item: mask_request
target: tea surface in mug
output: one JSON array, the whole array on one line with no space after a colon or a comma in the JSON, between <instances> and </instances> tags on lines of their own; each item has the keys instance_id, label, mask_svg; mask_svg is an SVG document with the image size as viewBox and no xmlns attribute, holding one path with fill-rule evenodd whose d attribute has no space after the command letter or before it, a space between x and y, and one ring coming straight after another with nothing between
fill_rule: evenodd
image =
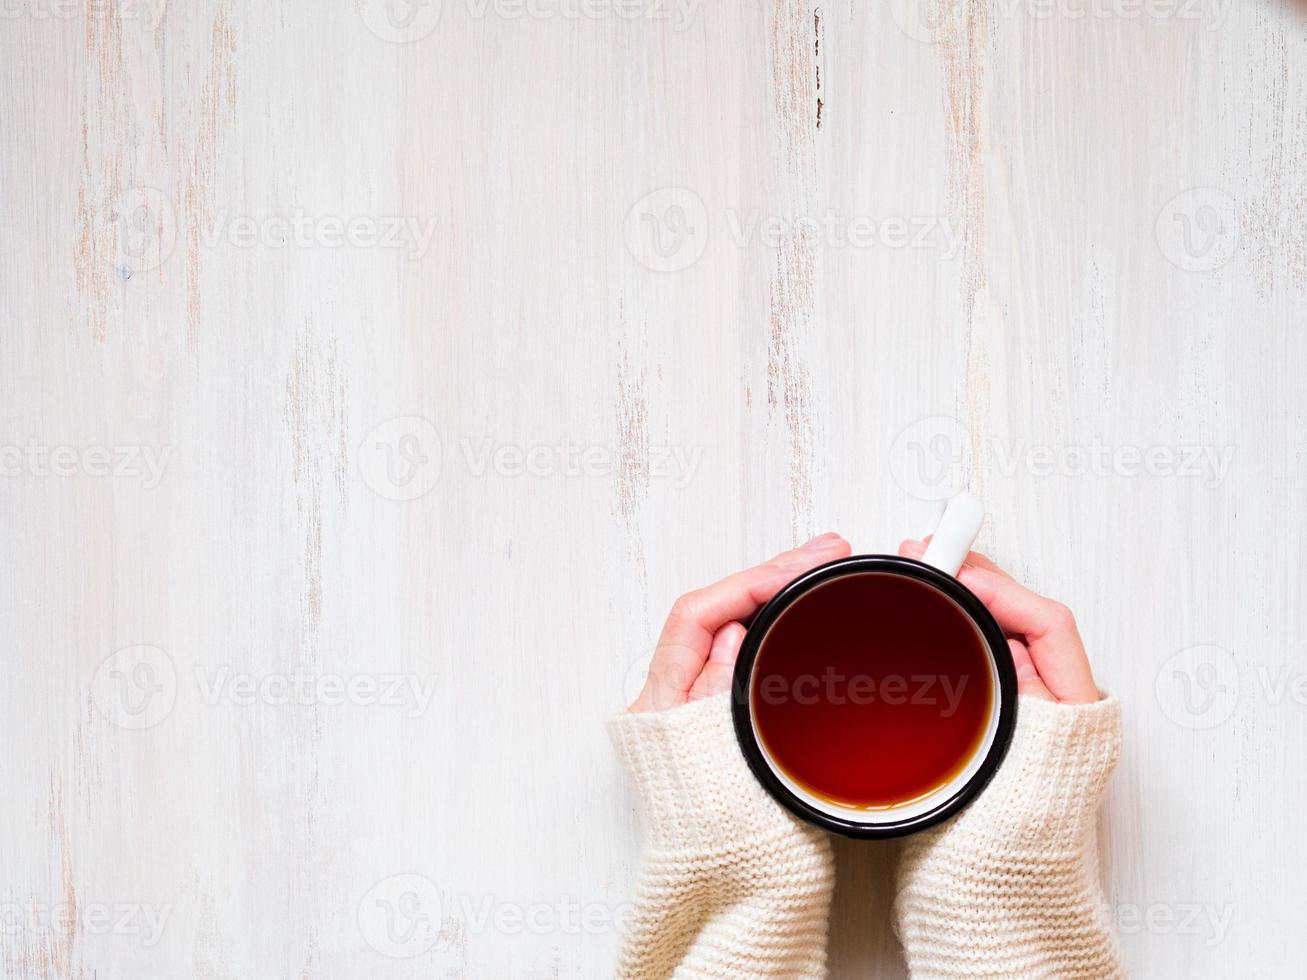
<instances>
[{"instance_id":1,"label":"tea surface in mug","mask_svg":"<svg viewBox=\"0 0 1307 980\"><path fill-rule=\"evenodd\" d=\"M921 799L949 784L981 750L993 708L994 688L987 645L971 618L948 597L927 583L890 573L866 572L835 577L806 591L785 608L763 637L752 672L750 699L755 732L774 764L796 784L814 796L842 806L869 810L896 807Z\"/></svg>"}]
</instances>

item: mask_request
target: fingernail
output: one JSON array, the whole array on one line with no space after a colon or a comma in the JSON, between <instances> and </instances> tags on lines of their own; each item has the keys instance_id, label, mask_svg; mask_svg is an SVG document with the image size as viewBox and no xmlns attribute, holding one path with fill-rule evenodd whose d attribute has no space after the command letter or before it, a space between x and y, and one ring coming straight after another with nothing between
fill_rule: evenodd
<instances>
[{"instance_id":1,"label":"fingernail","mask_svg":"<svg viewBox=\"0 0 1307 980\"><path fill-rule=\"evenodd\" d=\"M1016 675L1019 681L1038 679L1039 675L1038 672L1032 661L1026 659L1016 664Z\"/></svg>"},{"instance_id":2,"label":"fingernail","mask_svg":"<svg viewBox=\"0 0 1307 980\"><path fill-rule=\"evenodd\" d=\"M804 544L801 548L808 549L816 549L822 547L839 536L834 532L827 532L813 538Z\"/></svg>"}]
</instances>

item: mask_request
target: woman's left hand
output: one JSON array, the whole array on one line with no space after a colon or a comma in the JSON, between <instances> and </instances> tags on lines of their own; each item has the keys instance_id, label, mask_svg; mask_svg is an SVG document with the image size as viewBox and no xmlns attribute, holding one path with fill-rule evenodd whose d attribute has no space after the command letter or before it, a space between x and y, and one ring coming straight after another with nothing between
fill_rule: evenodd
<instances>
[{"instance_id":1,"label":"woman's left hand","mask_svg":"<svg viewBox=\"0 0 1307 980\"><path fill-rule=\"evenodd\" d=\"M1100 696L1073 614L1064 604L1037 594L1014 580L1008 573L982 554L970 552L956 577L983 602L1007 637L1016 670L1019 694L1069 704L1085 704L1098 701ZM899 555L920 560L925 551L926 541L906 540L900 546Z\"/></svg>"},{"instance_id":2,"label":"woman's left hand","mask_svg":"<svg viewBox=\"0 0 1307 980\"><path fill-rule=\"evenodd\" d=\"M684 594L674 602L663 629L641 694L629 708L631 712L663 710L730 690L734 667L746 630L741 621L751 616L786 584L813 567L850 555L850 544L831 531L814 538L801 547L783 553L762 564L730 576L710 586Z\"/></svg>"}]
</instances>

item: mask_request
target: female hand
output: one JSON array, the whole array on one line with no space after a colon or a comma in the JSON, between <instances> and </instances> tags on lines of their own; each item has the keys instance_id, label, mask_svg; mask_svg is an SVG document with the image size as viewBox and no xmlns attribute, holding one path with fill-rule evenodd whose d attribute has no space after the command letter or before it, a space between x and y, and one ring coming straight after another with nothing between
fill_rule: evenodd
<instances>
[{"instance_id":1,"label":"female hand","mask_svg":"<svg viewBox=\"0 0 1307 980\"><path fill-rule=\"evenodd\" d=\"M729 697L734 667L746 631L743 622L793 579L820 564L850 555L850 545L832 532L676 600L664 626L643 689L629 711L609 721L609 734L639 796L649 839L649 853L636 894L641 896L623 941L617 977L734 976L743 970L756 977L825 977L825 946L835 869L827 835L798 820L778 804L754 778L737 746Z\"/></svg>"},{"instance_id":2,"label":"female hand","mask_svg":"<svg viewBox=\"0 0 1307 980\"><path fill-rule=\"evenodd\" d=\"M1069 704L1097 703L1100 697L1073 615L1065 605L1039 595L1023 586L984 555L970 552L957 576L987 607L1007 637L1016 669L1019 693L1033 697ZM899 555L920 560L925 550L926 541L906 540L899 547Z\"/></svg>"},{"instance_id":3,"label":"female hand","mask_svg":"<svg viewBox=\"0 0 1307 980\"><path fill-rule=\"evenodd\" d=\"M850 544L833 531L816 537L801 547L783 553L762 564L730 576L710 586L687 593L676 600L663 627L643 689L629 710L636 713L670 708L727 691L731 685L735 663L746 631L741 621L751 616L786 584L813 567L850 555Z\"/></svg>"}]
</instances>

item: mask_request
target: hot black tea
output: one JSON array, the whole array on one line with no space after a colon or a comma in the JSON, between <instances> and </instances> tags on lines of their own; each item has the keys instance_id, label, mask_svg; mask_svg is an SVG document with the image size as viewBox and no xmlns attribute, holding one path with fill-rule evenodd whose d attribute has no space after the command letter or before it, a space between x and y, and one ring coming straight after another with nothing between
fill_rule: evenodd
<instances>
[{"instance_id":1,"label":"hot black tea","mask_svg":"<svg viewBox=\"0 0 1307 980\"><path fill-rule=\"evenodd\" d=\"M752 674L750 697L752 718L759 740L779 771L809 794L840 806L882 810L922 799L952 782L983 747L995 700L987 644L970 617L948 597L930 585L905 576L866 571L833 578L800 595L779 616L762 638Z\"/></svg>"}]
</instances>

